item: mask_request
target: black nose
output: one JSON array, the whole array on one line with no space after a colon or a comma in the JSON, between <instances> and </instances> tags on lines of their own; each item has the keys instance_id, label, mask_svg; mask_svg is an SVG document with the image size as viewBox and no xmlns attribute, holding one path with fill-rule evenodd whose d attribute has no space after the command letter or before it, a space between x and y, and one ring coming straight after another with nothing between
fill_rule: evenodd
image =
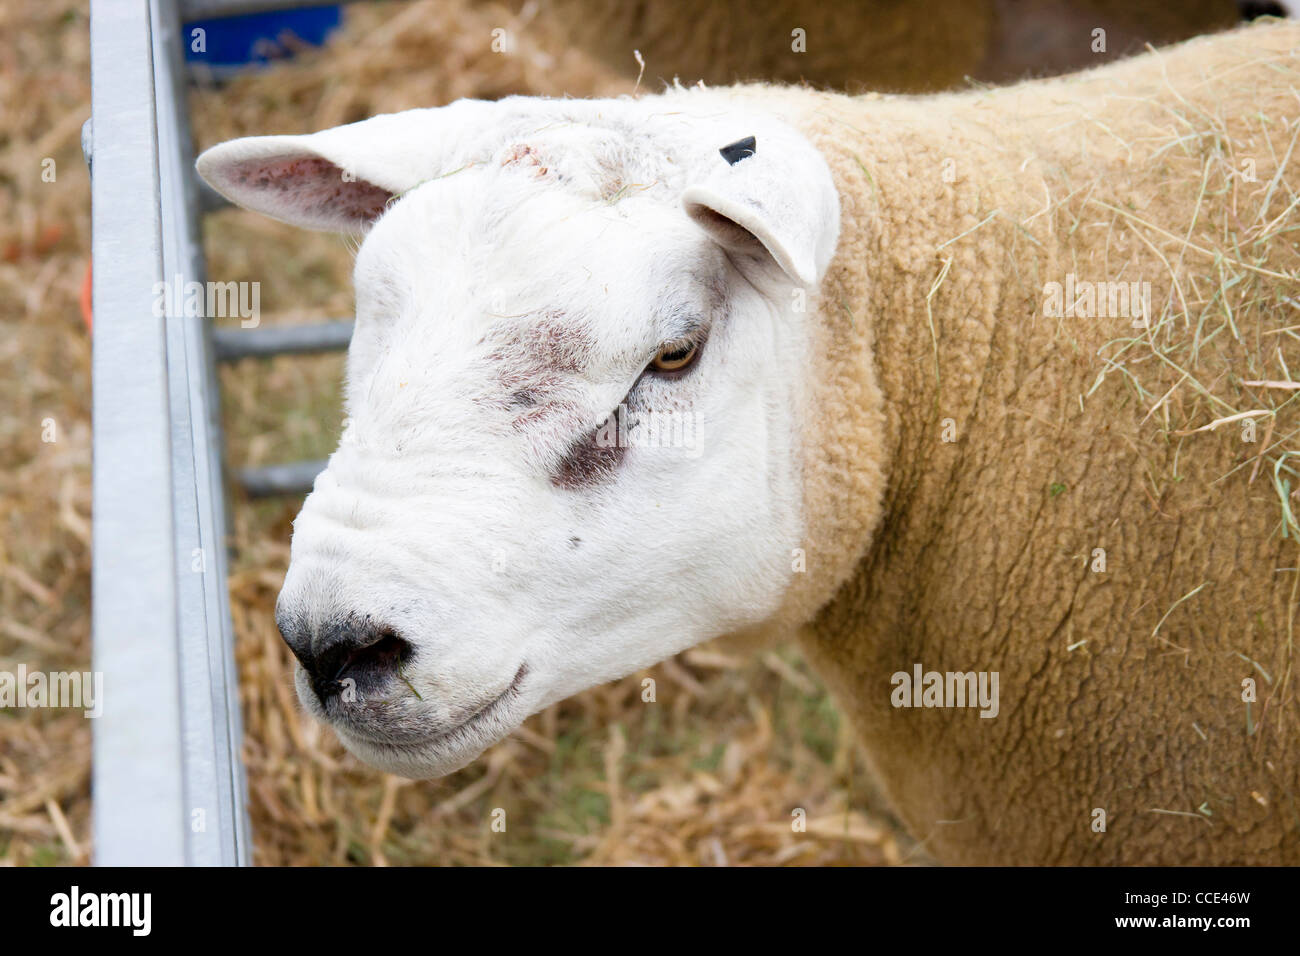
<instances>
[{"instance_id":1,"label":"black nose","mask_svg":"<svg viewBox=\"0 0 1300 956\"><path fill-rule=\"evenodd\" d=\"M359 694L380 689L400 673L401 667L413 657L411 645L401 638L394 629L368 619L344 619L319 628L313 634L310 628L291 620L277 620L281 635L307 673L315 693L324 702L331 697L353 691Z\"/></svg>"}]
</instances>

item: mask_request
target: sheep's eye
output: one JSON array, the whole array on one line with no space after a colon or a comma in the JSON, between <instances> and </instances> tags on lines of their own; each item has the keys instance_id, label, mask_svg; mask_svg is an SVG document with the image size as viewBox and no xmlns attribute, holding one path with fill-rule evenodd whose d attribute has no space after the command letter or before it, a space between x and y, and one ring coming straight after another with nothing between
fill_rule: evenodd
<instances>
[{"instance_id":1,"label":"sheep's eye","mask_svg":"<svg viewBox=\"0 0 1300 956\"><path fill-rule=\"evenodd\" d=\"M657 371L666 372L674 372L684 369L694 362L699 352L699 345L694 343L668 345L659 351L650 366Z\"/></svg>"}]
</instances>

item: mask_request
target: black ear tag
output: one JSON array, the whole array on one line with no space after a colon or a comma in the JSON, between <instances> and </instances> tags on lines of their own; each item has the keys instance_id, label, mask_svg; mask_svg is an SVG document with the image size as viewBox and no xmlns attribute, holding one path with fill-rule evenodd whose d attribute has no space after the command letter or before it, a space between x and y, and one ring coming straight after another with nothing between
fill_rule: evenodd
<instances>
[{"instance_id":1,"label":"black ear tag","mask_svg":"<svg viewBox=\"0 0 1300 956\"><path fill-rule=\"evenodd\" d=\"M749 136L721 148L719 152L729 165L734 165L744 159L756 153L756 140L754 136Z\"/></svg>"}]
</instances>

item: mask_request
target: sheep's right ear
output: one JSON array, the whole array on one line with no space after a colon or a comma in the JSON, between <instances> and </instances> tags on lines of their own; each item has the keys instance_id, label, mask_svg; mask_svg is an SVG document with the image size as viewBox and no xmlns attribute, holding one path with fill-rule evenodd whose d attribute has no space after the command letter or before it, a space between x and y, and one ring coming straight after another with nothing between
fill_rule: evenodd
<instances>
[{"instance_id":1,"label":"sheep's right ear","mask_svg":"<svg viewBox=\"0 0 1300 956\"><path fill-rule=\"evenodd\" d=\"M701 182L687 188L681 196L685 212L724 248L765 252L791 281L810 288L817 286L833 255L839 235L839 197L826 162L812 144L794 130L774 124L757 133L718 148L711 173Z\"/></svg>"},{"instance_id":2,"label":"sheep's right ear","mask_svg":"<svg viewBox=\"0 0 1300 956\"><path fill-rule=\"evenodd\" d=\"M385 115L307 135L246 137L225 142L204 151L195 162L198 173L218 192L236 204L280 220L311 229L335 231L364 231L384 210L390 199L444 172L465 121L474 120L481 105L467 100L464 106L414 110Z\"/></svg>"}]
</instances>

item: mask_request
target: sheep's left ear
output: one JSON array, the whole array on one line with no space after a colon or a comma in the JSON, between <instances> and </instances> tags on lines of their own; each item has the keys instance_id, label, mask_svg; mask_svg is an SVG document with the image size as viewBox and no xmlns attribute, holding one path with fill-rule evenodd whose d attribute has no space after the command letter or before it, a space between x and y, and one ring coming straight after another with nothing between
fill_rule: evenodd
<instances>
[{"instance_id":1,"label":"sheep's left ear","mask_svg":"<svg viewBox=\"0 0 1300 956\"><path fill-rule=\"evenodd\" d=\"M792 281L809 288L817 286L834 253L839 231L839 197L824 158L804 137L789 128L767 128L732 143L719 143L713 159L714 168L703 181L685 189L681 199L687 214L726 249L767 253Z\"/></svg>"}]
</instances>

